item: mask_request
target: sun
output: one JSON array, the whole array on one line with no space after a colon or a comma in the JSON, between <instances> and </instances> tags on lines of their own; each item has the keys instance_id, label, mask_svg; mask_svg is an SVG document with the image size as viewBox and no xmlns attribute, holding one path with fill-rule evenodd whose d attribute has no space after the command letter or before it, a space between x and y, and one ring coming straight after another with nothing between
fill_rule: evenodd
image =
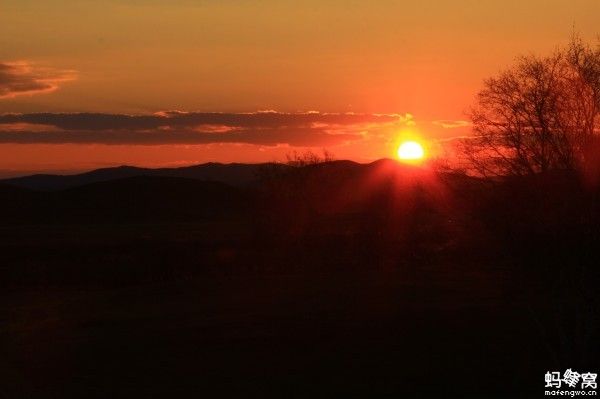
<instances>
[{"instance_id":1,"label":"sun","mask_svg":"<svg viewBox=\"0 0 600 399\"><path fill-rule=\"evenodd\" d=\"M425 152L422 145L415 141L403 141L398 148L397 155L400 160L407 161L418 161L423 159L425 155Z\"/></svg>"}]
</instances>

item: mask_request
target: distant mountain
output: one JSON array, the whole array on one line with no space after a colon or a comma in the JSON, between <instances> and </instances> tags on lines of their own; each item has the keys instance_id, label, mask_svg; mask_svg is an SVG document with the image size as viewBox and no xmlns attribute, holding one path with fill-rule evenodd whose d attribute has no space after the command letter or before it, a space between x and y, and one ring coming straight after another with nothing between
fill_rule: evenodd
<instances>
[{"instance_id":1,"label":"distant mountain","mask_svg":"<svg viewBox=\"0 0 600 399\"><path fill-rule=\"evenodd\" d=\"M9 186L37 191L58 191L90 184L134 177L165 177L182 178L212 182L218 182L240 188L246 188L256 185L263 171L265 177L276 169L282 173L291 166L273 163L249 164L233 163L229 164L215 163L206 163L197 165L174 168L143 168L131 166L123 166L99 169L79 174L67 175L39 174L0 180L0 185ZM381 159L367 164L362 164L346 160L337 160L303 167L315 177L341 181L348 179L355 183L357 178L366 174L372 180L387 179L404 175L411 176L420 175L425 170L390 159Z\"/></svg>"},{"instance_id":2,"label":"distant mountain","mask_svg":"<svg viewBox=\"0 0 600 399\"><path fill-rule=\"evenodd\" d=\"M61 175L39 174L0 180L0 183L33 190L48 191L56 191L88 184L132 177L147 176L176 177L225 183L237 187L245 187L254 183L257 179L258 171L266 164L246 164L234 163L230 164L212 163L176 168L160 168L156 169L125 166L99 169L84 173L72 175Z\"/></svg>"},{"instance_id":3,"label":"distant mountain","mask_svg":"<svg viewBox=\"0 0 600 399\"><path fill-rule=\"evenodd\" d=\"M285 196L300 197L314 204L314 208L326 211L345 211L354 203L360 203L389 186L388 181L412 174L419 170L392 160L382 160L367 164L342 160L301 167L297 169L279 164L226 164L210 163L188 167L152 169L125 166L101 169L75 175L36 175L0 180L0 216L3 221L14 223L97 222L117 222L159 220L193 220L217 218L239 215L256 205L257 191L249 188L258 187L262 169L264 179L274 178L287 183L287 188L281 193ZM272 203L265 203L266 208L272 207Z\"/></svg>"}]
</instances>

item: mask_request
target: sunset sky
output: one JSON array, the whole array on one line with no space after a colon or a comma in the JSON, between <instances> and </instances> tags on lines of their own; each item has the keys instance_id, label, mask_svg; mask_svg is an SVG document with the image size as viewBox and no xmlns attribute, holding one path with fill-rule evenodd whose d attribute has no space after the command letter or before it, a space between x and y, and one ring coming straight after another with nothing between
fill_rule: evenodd
<instances>
[{"instance_id":1,"label":"sunset sky","mask_svg":"<svg viewBox=\"0 0 600 399\"><path fill-rule=\"evenodd\" d=\"M115 165L174 166L213 161L226 162L256 162L280 160L292 149L330 150L336 157L364 162L393 155L400 136L419 136L435 147L446 140L470 133L465 114L483 80L509 65L518 54L545 53L566 42L574 28L586 39L593 40L599 32L600 4L599 0L554 0L368 1L120 0L3 0L0 8L0 177L35 172L70 172Z\"/></svg>"}]
</instances>

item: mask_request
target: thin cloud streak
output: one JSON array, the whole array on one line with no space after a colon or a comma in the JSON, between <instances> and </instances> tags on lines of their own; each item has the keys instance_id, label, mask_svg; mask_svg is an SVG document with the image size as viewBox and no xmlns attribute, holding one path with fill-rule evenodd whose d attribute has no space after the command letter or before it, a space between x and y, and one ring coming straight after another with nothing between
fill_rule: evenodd
<instances>
[{"instance_id":1,"label":"thin cloud streak","mask_svg":"<svg viewBox=\"0 0 600 399\"><path fill-rule=\"evenodd\" d=\"M432 122L435 125L440 126L443 128L448 129L461 128L471 126L471 122L464 120L437 120Z\"/></svg>"},{"instance_id":2,"label":"thin cloud streak","mask_svg":"<svg viewBox=\"0 0 600 399\"><path fill-rule=\"evenodd\" d=\"M52 92L58 89L61 83L76 79L76 71L60 70L39 67L29 62L23 61L21 62L0 62L0 99L13 98L17 96L39 94Z\"/></svg>"}]
</instances>

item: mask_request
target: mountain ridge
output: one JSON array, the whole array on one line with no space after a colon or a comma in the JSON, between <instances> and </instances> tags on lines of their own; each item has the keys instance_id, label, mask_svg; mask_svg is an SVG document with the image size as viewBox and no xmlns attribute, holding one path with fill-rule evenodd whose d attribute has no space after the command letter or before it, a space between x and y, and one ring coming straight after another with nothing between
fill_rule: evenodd
<instances>
[{"instance_id":1,"label":"mountain ridge","mask_svg":"<svg viewBox=\"0 0 600 399\"><path fill-rule=\"evenodd\" d=\"M262 168L269 165L286 165L274 163L225 163L210 162L188 166L167 168L146 168L128 165L96 169L71 175L57 174L37 174L1 179L0 184L23 188L36 191L57 191L103 181L108 181L130 177L145 176L182 177L205 181L216 181L236 187L248 187L255 183ZM338 164L346 166L350 163L357 165L362 165L352 161L343 160L327 162L327 164Z\"/></svg>"}]
</instances>

